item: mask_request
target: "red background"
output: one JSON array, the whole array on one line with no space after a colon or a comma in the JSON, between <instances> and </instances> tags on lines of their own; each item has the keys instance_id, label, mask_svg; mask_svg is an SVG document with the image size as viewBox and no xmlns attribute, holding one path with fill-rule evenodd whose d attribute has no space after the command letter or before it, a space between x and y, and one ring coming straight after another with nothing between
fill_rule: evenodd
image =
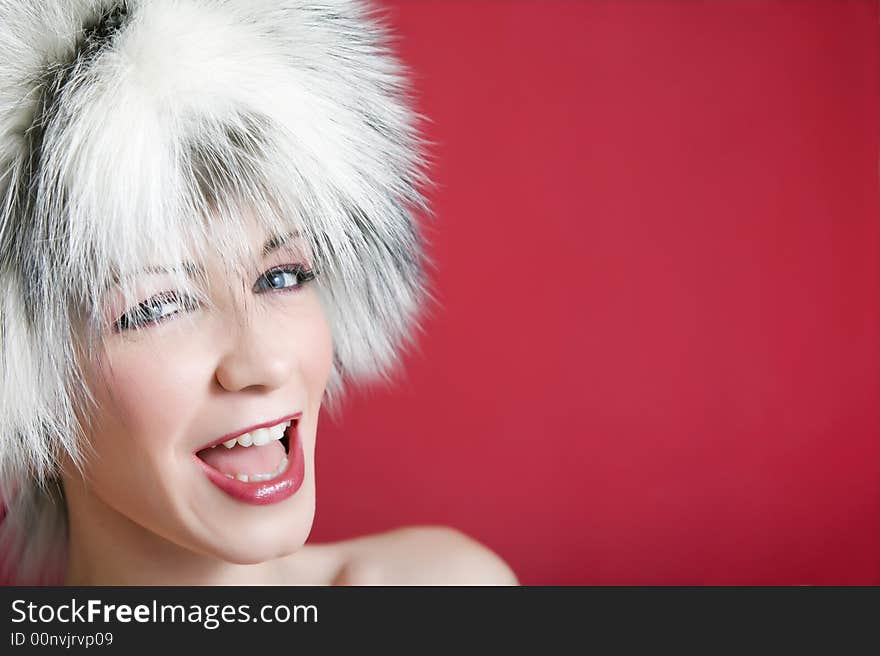
<instances>
[{"instance_id":1,"label":"red background","mask_svg":"<svg viewBox=\"0 0 880 656\"><path fill-rule=\"evenodd\" d=\"M727 1L481 2L384 2L403 56L415 73L419 109L432 119L426 134L434 143L437 218L430 230L438 304L424 323L425 334L395 386L353 393L338 424L323 417L318 446L318 511L313 540L330 540L412 523L449 523L500 552L527 584L729 584L880 583L880 249L878 1L834 0L819 2Z\"/></svg>"},{"instance_id":2,"label":"red background","mask_svg":"<svg viewBox=\"0 0 880 656\"><path fill-rule=\"evenodd\" d=\"M429 229L438 304L426 319L419 351L410 354L395 385L353 392L339 421L323 417L318 442L318 512L312 540L333 540L408 524L443 523L462 529L503 555L526 584L880 584L880 128L880 4L875 0L678 2L619 0L572 2L421 1L383 3L418 87L418 108L432 119L436 220Z\"/></svg>"}]
</instances>

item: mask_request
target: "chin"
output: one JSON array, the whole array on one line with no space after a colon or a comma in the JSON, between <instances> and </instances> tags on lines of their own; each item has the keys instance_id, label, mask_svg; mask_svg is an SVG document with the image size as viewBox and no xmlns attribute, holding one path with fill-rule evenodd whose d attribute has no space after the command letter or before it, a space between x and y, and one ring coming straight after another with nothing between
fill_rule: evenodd
<instances>
[{"instance_id":1,"label":"chin","mask_svg":"<svg viewBox=\"0 0 880 656\"><path fill-rule=\"evenodd\" d=\"M226 562L242 565L253 565L288 556L300 550L304 545L312 529L315 508L313 492L304 485L295 498L295 507L288 512L264 512L270 508L249 508L244 512L259 514L256 518L243 518L239 515L238 519L243 521L231 521L218 528L209 545L205 545L199 550Z\"/></svg>"}]
</instances>

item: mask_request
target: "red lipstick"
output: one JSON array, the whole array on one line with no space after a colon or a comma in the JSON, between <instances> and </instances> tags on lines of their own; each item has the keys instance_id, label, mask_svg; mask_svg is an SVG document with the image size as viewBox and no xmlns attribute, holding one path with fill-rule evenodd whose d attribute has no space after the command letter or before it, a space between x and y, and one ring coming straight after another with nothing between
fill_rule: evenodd
<instances>
[{"instance_id":1,"label":"red lipstick","mask_svg":"<svg viewBox=\"0 0 880 656\"><path fill-rule=\"evenodd\" d=\"M210 481L228 495L240 501L254 505L267 505L277 503L294 495L300 488L304 479L304 456L302 442L298 429L302 413L298 414L269 423L256 426L227 436L209 444L206 448L258 428L270 426L290 419L291 423L285 431L288 447L287 459L288 465L284 472L273 480L246 482L228 477L223 473L210 466L195 454L193 456Z\"/></svg>"}]
</instances>

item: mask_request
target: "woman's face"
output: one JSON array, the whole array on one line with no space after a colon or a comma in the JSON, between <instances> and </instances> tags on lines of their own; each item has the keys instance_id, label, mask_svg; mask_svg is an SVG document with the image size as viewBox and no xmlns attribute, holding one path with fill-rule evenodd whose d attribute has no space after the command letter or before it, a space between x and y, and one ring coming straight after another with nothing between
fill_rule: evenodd
<instances>
[{"instance_id":1,"label":"woman's face","mask_svg":"<svg viewBox=\"0 0 880 656\"><path fill-rule=\"evenodd\" d=\"M256 563L289 554L303 545L311 528L315 504L314 451L319 408L332 366L332 346L329 327L310 274L311 262L296 240L272 247L271 237L252 227L253 247L258 254L268 247L260 267L243 280L230 280L219 260L204 263L211 281L209 308L177 296L167 273L153 271L138 274L136 306L125 307L120 295L109 298L105 349L86 377L98 405L89 430L91 447L82 480L76 479L90 498L147 530L192 551L237 563Z\"/></svg>"}]
</instances>

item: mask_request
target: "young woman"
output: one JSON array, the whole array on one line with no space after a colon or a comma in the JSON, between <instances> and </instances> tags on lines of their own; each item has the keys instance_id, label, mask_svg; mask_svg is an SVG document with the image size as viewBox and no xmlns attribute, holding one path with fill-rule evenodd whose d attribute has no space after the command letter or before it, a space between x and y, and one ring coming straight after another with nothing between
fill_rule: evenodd
<instances>
[{"instance_id":1,"label":"young woman","mask_svg":"<svg viewBox=\"0 0 880 656\"><path fill-rule=\"evenodd\" d=\"M420 526L338 543L305 546L315 508L314 452L320 406L337 404L344 385L386 376L410 335L426 295L423 243L411 213L425 207L420 191L426 182L419 138L408 102L405 72L388 48L389 33L361 0L61 0L40 3L0 0L0 491L7 515L0 525L0 552L7 581L82 584L343 584L515 583L511 570L491 551L451 529Z\"/></svg>"}]
</instances>

